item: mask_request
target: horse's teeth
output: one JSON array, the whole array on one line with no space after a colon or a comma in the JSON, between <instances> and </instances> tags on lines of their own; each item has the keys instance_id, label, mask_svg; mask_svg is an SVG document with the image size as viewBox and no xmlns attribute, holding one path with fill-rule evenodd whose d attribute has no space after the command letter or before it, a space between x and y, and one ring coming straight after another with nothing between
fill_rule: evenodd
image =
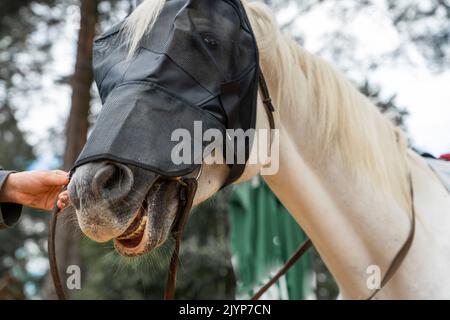
<instances>
[{"instance_id":1,"label":"horse's teeth","mask_svg":"<svg viewBox=\"0 0 450 320\"><path fill-rule=\"evenodd\" d=\"M127 240L135 238L137 236L142 233L146 226L147 218L147 216L144 216L142 219L140 224L138 228L130 234L120 237L116 238L119 240Z\"/></svg>"}]
</instances>

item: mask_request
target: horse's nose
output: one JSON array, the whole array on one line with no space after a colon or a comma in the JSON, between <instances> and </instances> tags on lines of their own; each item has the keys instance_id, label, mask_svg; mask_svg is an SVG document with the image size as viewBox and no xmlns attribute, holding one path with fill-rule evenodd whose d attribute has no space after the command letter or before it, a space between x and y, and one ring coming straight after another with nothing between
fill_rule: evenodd
<instances>
[{"instance_id":1,"label":"horse's nose","mask_svg":"<svg viewBox=\"0 0 450 320\"><path fill-rule=\"evenodd\" d=\"M108 162L103 164L94 175L92 179L91 186L93 194L97 199L103 199L113 203L123 200L131 191L133 184L133 174L130 168L125 165L117 163L112 163Z\"/></svg>"}]
</instances>

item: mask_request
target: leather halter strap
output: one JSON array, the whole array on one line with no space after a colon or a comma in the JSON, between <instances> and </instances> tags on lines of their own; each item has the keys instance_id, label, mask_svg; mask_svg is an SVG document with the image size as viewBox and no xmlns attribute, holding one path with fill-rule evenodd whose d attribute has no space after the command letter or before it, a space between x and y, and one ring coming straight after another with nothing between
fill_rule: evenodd
<instances>
[{"instance_id":1,"label":"leather halter strap","mask_svg":"<svg viewBox=\"0 0 450 320\"><path fill-rule=\"evenodd\" d=\"M61 211L55 202L51 218L49 225L48 242L48 253L49 259L50 271L57 296L59 300L66 300L66 296L61 281L58 268L57 262L55 244L56 242L55 235L56 237L57 219ZM61 191L62 193L66 188L65 186Z\"/></svg>"},{"instance_id":2,"label":"leather halter strap","mask_svg":"<svg viewBox=\"0 0 450 320\"><path fill-rule=\"evenodd\" d=\"M262 101L266 111L268 118L270 129L273 130L275 129L275 124L274 115L275 109L273 105L272 99L270 95L266 81L263 74L261 70L259 70L259 82L260 92L262 96Z\"/></svg>"},{"instance_id":3,"label":"leather halter strap","mask_svg":"<svg viewBox=\"0 0 450 320\"><path fill-rule=\"evenodd\" d=\"M172 300L174 297L176 286L177 273L179 257L179 252L184 229L187 223L190 212L193 204L193 200L197 189L197 179L189 179L185 180L180 180L182 187L180 193L180 198L182 205L178 216L178 220L173 228L172 233L175 239L175 247L171 258L169 270L165 288L164 299L167 300Z\"/></svg>"}]
</instances>

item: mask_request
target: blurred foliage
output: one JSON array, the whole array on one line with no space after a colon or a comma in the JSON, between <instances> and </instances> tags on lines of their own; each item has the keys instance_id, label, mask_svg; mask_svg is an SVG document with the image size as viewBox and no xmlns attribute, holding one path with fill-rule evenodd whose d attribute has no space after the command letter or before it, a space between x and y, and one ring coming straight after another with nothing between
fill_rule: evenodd
<instances>
[{"instance_id":1,"label":"blurred foliage","mask_svg":"<svg viewBox=\"0 0 450 320\"><path fill-rule=\"evenodd\" d=\"M420 51L424 56L431 67L438 72L444 67L450 67L450 1L446 0L404 0L400 1L396 0L387 0L388 8L394 24L402 34L406 34L410 40L417 44Z\"/></svg>"},{"instance_id":2,"label":"blurred foliage","mask_svg":"<svg viewBox=\"0 0 450 320\"><path fill-rule=\"evenodd\" d=\"M336 299L339 293L338 287L323 261L320 256L314 247L311 252L312 252L313 269L315 273L315 293L316 299L321 300L327 300Z\"/></svg>"},{"instance_id":3,"label":"blurred foliage","mask_svg":"<svg viewBox=\"0 0 450 320\"><path fill-rule=\"evenodd\" d=\"M295 22L300 20L312 10L319 8L328 13L330 19L336 19L340 22L329 33L324 36L322 48L317 52L336 62L341 70L350 70L369 71L375 69L389 60L407 62L413 65L414 48L419 52L430 69L437 73L444 72L450 65L450 0L354 0L350 1L334 0L262 0L277 12L285 11L290 18L282 23L282 28L292 33L299 40L307 38L309 29L299 30L295 28ZM377 11L382 12L396 30L399 41L398 45L388 53L379 56L375 55L369 57L365 56L363 61L355 57L355 40L349 31L357 18L373 15Z\"/></svg>"},{"instance_id":4,"label":"blurred foliage","mask_svg":"<svg viewBox=\"0 0 450 320\"><path fill-rule=\"evenodd\" d=\"M23 287L26 282L35 287L39 286L41 276L34 277L27 272L27 265L34 254L27 249L33 248L41 252L45 251L36 248L36 244L40 241L44 227L43 225L40 232L34 233L21 227L0 231L0 299L13 298L20 299L24 297ZM18 127L16 118L8 103L4 103L0 110L0 164L5 168L18 171L25 170L34 159L33 148L26 142L22 133ZM31 221L30 210L24 210L22 221ZM28 246L25 244L28 240Z\"/></svg>"},{"instance_id":5,"label":"blurred foliage","mask_svg":"<svg viewBox=\"0 0 450 320\"><path fill-rule=\"evenodd\" d=\"M0 165L9 170L25 170L35 158L32 147L28 144L18 125L15 115L16 106L12 104L12 97L19 92L26 94L30 90L39 89L39 77L42 72L42 67L50 58L49 50L51 46L51 40L43 35L38 39L32 41L33 35L41 26L51 26L56 24L58 20L49 11L50 6L55 4L56 0L16 0L0 2ZM44 251L42 238L45 224L33 219L40 218L36 210L25 209L22 216L21 226L0 232L0 298L24 298L24 289L26 284L33 291L40 287L43 274L32 274L27 270L32 259L41 257Z\"/></svg>"},{"instance_id":6,"label":"blurred foliage","mask_svg":"<svg viewBox=\"0 0 450 320\"><path fill-rule=\"evenodd\" d=\"M31 146L26 142L24 137L18 126L17 121L11 108L6 101L0 109L0 165L10 170L24 170L34 158L33 150Z\"/></svg>"},{"instance_id":7,"label":"blurred foliage","mask_svg":"<svg viewBox=\"0 0 450 320\"><path fill-rule=\"evenodd\" d=\"M13 1L2 1L0 4L0 95L0 105L2 99L8 96L10 90L27 90L39 88L39 81L34 77L39 76L42 71L42 66L49 61L50 57L49 52L51 45L51 40L44 33L37 39L31 40L33 33L37 31L41 26L51 26L57 24L63 17L55 17L49 8L55 4L56 0L15 0ZM34 81L28 81L31 77Z\"/></svg>"},{"instance_id":8,"label":"blurred foliage","mask_svg":"<svg viewBox=\"0 0 450 320\"><path fill-rule=\"evenodd\" d=\"M41 256L45 254L44 243L42 240L43 232L46 226L42 221L44 216L36 211L38 210L24 209L20 226L16 228L0 231L0 299L19 299L24 298L24 285L26 284L32 288L36 289L40 286L43 274L37 275L30 274L27 267L31 259ZM28 166L35 158L32 147L26 141L22 133L18 127L17 121L8 103L5 102L0 109L0 163L5 169L20 171L25 170Z\"/></svg>"}]
</instances>

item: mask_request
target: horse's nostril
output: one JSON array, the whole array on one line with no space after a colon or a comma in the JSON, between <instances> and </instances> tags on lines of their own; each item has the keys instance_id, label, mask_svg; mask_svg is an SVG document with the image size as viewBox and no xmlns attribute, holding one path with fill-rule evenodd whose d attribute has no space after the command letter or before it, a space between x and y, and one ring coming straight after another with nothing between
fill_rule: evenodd
<instances>
[{"instance_id":1,"label":"horse's nostril","mask_svg":"<svg viewBox=\"0 0 450 320\"><path fill-rule=\"evenodd\" d=\"M98 170L95 174L92 179L92 190L94 194L97 198L101 198L103 193L104 188L109 184L110 186L112 183L108 181L113 181L113 177L116 170L112 164L106 164Z\"/></svg>"},{"instance_id":2,"label":"horse's nostril","mask_svg":"<svg viewBox=\"0 0 450 320\"><path fill-rule=\"evenodd\" d=\"M131 170L125 165L113 163L106 163L96 172L92 180L92 184L91 185L93 194L97 198L112 201L119 201L126 197L131 190L133 183L133 175Z\"/></svg>"}]
</instances>

